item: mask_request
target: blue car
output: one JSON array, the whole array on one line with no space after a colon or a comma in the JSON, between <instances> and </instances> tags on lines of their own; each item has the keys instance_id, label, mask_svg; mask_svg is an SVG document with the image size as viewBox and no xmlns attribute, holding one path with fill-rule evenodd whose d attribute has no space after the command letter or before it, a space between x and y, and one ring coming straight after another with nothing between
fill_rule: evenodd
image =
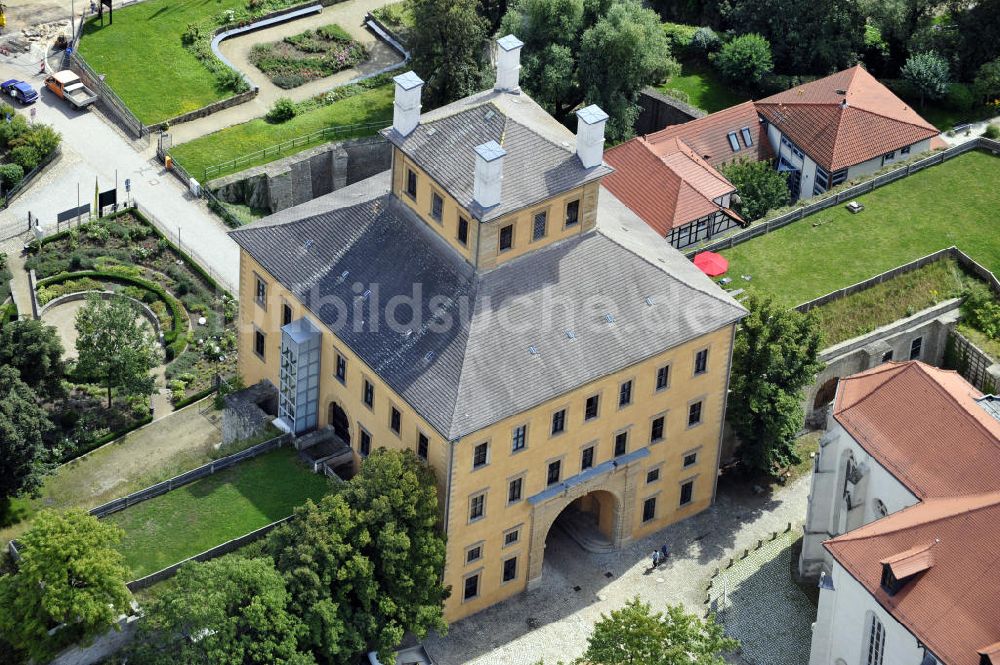
<instances>
[{"instance_id":1,"label":"blue car","mask_svg":"<svg viewBox=\"0 0 1000 665\"><path fill-rule=\"evenodd\" d=\"M27 83L16 79L10 79L0 84L0 92L8 95L24 104L29 104L37 101L39 95L37 91Z\"/></svg>"}]
</instances>

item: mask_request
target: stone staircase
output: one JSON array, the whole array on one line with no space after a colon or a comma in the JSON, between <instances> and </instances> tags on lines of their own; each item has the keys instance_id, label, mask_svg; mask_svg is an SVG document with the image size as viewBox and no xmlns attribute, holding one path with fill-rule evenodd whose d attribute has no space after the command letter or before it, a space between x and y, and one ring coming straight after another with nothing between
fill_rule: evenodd
<instances>
[{"instance_id":1,"label":"stone staircase","mask_svg":"<svg viewBox=\"0 0 1000 665\"><path fill-rule=\"evenodd\" d=\"M586 551L593 553L606 553L615 551L614 546L600 531L593 515L568 506L556 520L553 525Z\"/></svg>"}]
</instances>

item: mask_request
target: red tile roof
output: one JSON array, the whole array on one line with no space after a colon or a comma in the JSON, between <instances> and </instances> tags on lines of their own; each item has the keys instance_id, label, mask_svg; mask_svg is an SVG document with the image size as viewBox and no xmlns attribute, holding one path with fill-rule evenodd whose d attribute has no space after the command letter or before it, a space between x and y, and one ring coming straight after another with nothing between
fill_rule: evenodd
<instances>
[{"instance_id":1,"label":"red tile roof","mask_svg":"<svg viewBox=\"0 0 1000 665\"><path fill-rule=\"evenodd\" d=\"M983 396L955 372L938 369L917 361L900 363L887 363L840 381L833 409L834 418L860 445L919 498L968 495L1000 489L1000 423L973 400Z\"/></svg>"},{"instance_id":2,"label":"red tile roof","mask_svg":"<svg viewBox=\"0 0 1000 665\"><path fill-rule=\"evenodd\" d=\"M842 566L891 614L938 658L949 665L979 665L981 654L995 648L1000 638L1000 608L997 572L1000 568L1000 491L971 496L930 499L826 542L825 546ZM881 587L882 562L914 548L933 551L933 564L891 596Z\"/></svg>"},{"instance_id":3,"label":"red tile roof","mask_svg":"<svg viewBox=\"0 0 1000 665\"><path fill-rule=\"evenodd\" d=\"M898 149L938 135L939 131L860 66L852 68L771 96L754 103L758 112L829 172L861 163Z\"/></svg>"},{"instance_id":4,"label":"red tile roof","mask_svg":"<svg viewBox=\"0 0 1000 665\"><path fill-rule=\"evenodd\" d=\"M664 141L654 149L644 138L637 138L608 150L605 154L605 161L615 168L615 172L605 177L602 184L660 234L666 237L670 230L722 210L713 200L735 191L734 186L682 141L674 139Z\"/></svg>"},{"instance_id":5,"label":"red tile roof","mask_svg":"<svg viewBox=\"0 0 1000 665\"><path fill-rule=\"evenodd\" d=\"M685 123L669 126L662 130L645 136L654 153L661 154L661 150L670 151L670 140L678 139L682 141L714 168L741 158L746 158L756 161L770 159L773 155L770 144L762 130L761 122L753 102L749 101ZM729 132L736 132L741 150L734 152L728 139ZM750 130L752 144L749 148L745 146L741 132L744 127Z\"/></svg>"}]
</instances>

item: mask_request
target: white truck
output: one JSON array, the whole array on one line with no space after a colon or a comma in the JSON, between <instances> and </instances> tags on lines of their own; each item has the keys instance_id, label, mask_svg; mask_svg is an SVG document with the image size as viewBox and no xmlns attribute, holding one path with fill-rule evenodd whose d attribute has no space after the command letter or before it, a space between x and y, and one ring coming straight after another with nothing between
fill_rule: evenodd
<instances>
[{"instance_id":1,"label":"white truck","mask_svg":"<svg viewBox=\"0 0 1000 665\"><path fill-rule=\"evenodd\" d=\"M81 109L95 102L98 98L96 94L82 83L78 75L70 70L63 70L46 77L45 84L52 92L65 99L76 108Z\"/></svg>"}]
</instances>

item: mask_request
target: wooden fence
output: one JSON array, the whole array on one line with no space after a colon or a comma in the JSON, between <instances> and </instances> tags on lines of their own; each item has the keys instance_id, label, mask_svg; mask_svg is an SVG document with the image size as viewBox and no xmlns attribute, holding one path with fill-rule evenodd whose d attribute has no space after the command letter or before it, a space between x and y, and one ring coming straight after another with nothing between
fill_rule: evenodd
<instances>
[{"instance_id":1,"label":"wooden fence","mask_svg":"<svg viewBox=\"0 0 1000 665\"><path fill-rule=\"evenodd\" d=\"M976 388L986 394L995 394L1000 388L995 377L988 372L989 368L998 362L982 350L970 340L956 330L951 332L946 353L945 366L950 369L954 369Z\"/></svg>"},{"instance_id":2,"label":"wooden fence","mask_svg":"<svg viewBox=\"0 0 1000 665\"><path fill-rule=\"evenodd\" d=\"M728 249L754 238L764 235L830 207L836 206L929 167L937 165L964 153L979 149L1000 153L1000 142L982 137L935 153L925 158L916 160L885 173L877 175L856 185L830 193L824 197L776 217L758 221L748 228L717 239L704 241L700 245L683 249L688 259L703 251L718 251Z\"/></svg>"}]
</instances>

